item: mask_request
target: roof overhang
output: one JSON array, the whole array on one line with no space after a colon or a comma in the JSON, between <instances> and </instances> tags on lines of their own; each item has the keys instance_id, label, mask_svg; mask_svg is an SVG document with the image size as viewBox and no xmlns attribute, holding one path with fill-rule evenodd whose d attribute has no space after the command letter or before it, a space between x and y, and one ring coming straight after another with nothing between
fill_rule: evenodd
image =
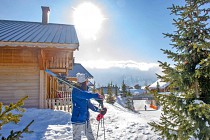
<instances>
[{"instance_id":1,"label":"roof overhang","mask_svg":"<svg viewBox=\"0 0 210 140\"><path fill-rule=\"evenodd\" d=\"M28 42L8 42L0 41L0 47L3 46L7 46L16 47L20 46L25 47L33 47L46 48L50 47L54 48L67 49L73 49L75 50L79 48L79 43L72 44L68 44L54 43L44 43L38 42L40 43Z\"/></svg>"}]
</instances>

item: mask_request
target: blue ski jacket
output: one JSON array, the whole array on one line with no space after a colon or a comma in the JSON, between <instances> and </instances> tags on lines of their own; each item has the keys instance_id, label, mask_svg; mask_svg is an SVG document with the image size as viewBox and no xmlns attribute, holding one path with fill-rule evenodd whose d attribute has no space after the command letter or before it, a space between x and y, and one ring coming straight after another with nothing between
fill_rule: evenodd
<instances>
[{"instance_id":1,"label":"blue ski jacket","mask_svg":"<svg viewBox=\"0 0 210 140\"><path fill-rule=\"evenodd\" d=\"M72 113L71 122L74 123L84 123L89 120L90 115L88 110L89 108L93 111L95 112L99 112L99 111L98 107L94 106L90 101L91 98L98 99L100 99L99 98L98 94L95 94L91 93L75 88L73 88L72 93Z\"/></svg>"}]
</instances>

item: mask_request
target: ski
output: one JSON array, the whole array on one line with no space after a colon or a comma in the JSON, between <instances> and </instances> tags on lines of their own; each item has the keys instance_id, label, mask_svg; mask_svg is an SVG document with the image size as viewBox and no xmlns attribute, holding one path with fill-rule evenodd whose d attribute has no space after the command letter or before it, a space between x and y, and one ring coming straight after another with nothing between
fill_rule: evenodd
<instances>
[{"instance_id":1,"label":"ski","mask_svg":"<svg viewBox=\"0 0 210 140\"><path fill-rule=\"evenodd\" d=\"M70 82L63 79L59 76L51 71L47 69L44 71L46 72L52 76L56 78L60 81L64 83L69 86L69 87L79 89L77 90L83 91L72 84ZM99 100L101 99L95 99L103 108L103 99Z\"/></svg>"},{"instance_id":2,"label":"ski","mask_svg":"<svg viewBox=\"0 0 210 140\"><path fill-rule=\"evenodd\" d=\"M47 69L44 71L46 72L52 76L56 78L60 81L71 87L74 87L77 88L71 84L70 83L70 82L63 79L56 74L51 71Z\"/></svg>"}]
</instances>

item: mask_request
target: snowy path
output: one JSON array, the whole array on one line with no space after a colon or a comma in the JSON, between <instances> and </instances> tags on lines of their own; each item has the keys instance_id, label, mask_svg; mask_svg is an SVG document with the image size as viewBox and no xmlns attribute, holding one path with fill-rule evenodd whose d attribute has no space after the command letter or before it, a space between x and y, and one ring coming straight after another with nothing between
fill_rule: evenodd
<instances>
[{"instance_id":1,"label":"snowy path","mask_svg":"<svg viewBox=\"0 0 210 140\"><path fill-rule=\"evenodd\" d=\"M151 140L155 140L159 138L150 130L150 126L146 123L150 121L146 119L148 114L144 115L145 111L139 114L128 111L125 109L124 108L121 110L117 107L106 104L105 103L106 107L107 105L108 111L105 117L106 139L111 140L147 140L145 139ZM95 130L98 129L94 126L96 126L95 119L93 122L93 129ZM99 139L103 138L103 133L102 131ZM151 117L148 118L152 119ZM157 114L158 110L156 113ZM144 116L145 118L142 117Z\"/></svg>"},{"instance_id":2,"label":"snowy path","mask_svg":"<svg viewBox=\"0 0 210 140\"><path fill-rule=\"evenodd\" d=\"M146 123L152 120L159 120L160 112L162 111L141 111L138 113L134 113L122 107L118 104L115 104L115 106L105 103L106 108L107 107L108 111L106 115L104 120L105 124L105 130L106 140L157 140L160 138L155 133L150 130L150 126ZM52 140L56 139L61 140L72 140L72 125L70 124L70 120L71 114L66 112L40 109L27 109L27 110L19 124L15 126L10 124L3 127L0 133L6 136L11 128L18 130L22 129L33 119L36 121L30 126L30 130L34 130L34 133L25 135L24 136L23 140ZM96 136L98 124L97 120L95 118L99 114L91 111L91 118L90 120L92 124L92 128L95 136ZM99 137L98 140L103 140L104 135L103 134L103 129L100 125ZM82 140L87 140L83 134Z\"/></svg>"},{"instance_id":3,"label":"snowy path","mask_svg":"<svg viewBox=\"0 0 210 140\"><path fill-rule=\"evenodd\" d=\"M146 105L147 106L147 110L155 110L149 107L150 105L150 101L144 100L135 100L133 101L134 103L134 107L136 111L140 111L145 110L144 106Z\"/></svg>"}]
</instances>

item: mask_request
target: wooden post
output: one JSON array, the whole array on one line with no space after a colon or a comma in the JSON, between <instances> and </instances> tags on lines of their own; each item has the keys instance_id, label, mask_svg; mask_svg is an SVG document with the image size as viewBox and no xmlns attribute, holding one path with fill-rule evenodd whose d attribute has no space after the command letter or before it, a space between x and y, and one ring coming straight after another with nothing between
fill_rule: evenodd
<instances>
[{"instance_id":1,"label":"wooden post","mask_svg":"<svg viewBox=\"0 0 210 140\"><path fill-rule=\"evenodd\" d=\"M64 102L64 111L67 111L66 107L67 103L66 105L67 101L68 98L65 97L63 98Z\"/></svg>"},{"instance_id":2,"label":"wooden post","mask_svg":"<svg viewBox=\"0 0 210 140\"><path fill-rule=\"evenodd\" d=\"M40 85L39 98L39 108L44 108L44 103L46 99L45 100L44 87L44 78L45 80L44 75L44 70L40 70Z\"/></svg>"},{"instance_id":3,"label":"wooden post","mask_svg":"<svg viewBox=\"0 0 210 140\"><path fill-rule=\"evenodd\" d=\"M55 99L49 99L52 100L52 109L55 109L57 107L55 106L56 102Z\"/></svg>"},{"instance_id":4,"label":"wooden post","mask_svg":"<svg viewBox=\"0 0 210 140\"><path fill-rule=\"evenodd\" d=\"M53 81L52 76L49 76L49 99L53 98L52 97L52 85Z\"/></svg>"},{"instance_id":5,"label":"wooden post","mask_svg":"<svg viewBox=\"0 0 210 140\"><path fill-rule=\"evenodd\" d=\"M44 108L45 108L49 107L47 105L48 93L49 93L48 89L49 85L47 81L48 81L48 76L45 72L45 78L44 82L45 80L44 87L44 98L45 102L44 106L45 104Z\"/></svg>"},{"instance_id":6,"label":"wooden post","mask_svg":"<svg viewBox=\"0 0 210 140\"><path fill-rule=\"evenodd\" d=\"M51 99L47 99L48 101L48 109L52 109L52 100Z\"/></svg>"}]
</instances>

